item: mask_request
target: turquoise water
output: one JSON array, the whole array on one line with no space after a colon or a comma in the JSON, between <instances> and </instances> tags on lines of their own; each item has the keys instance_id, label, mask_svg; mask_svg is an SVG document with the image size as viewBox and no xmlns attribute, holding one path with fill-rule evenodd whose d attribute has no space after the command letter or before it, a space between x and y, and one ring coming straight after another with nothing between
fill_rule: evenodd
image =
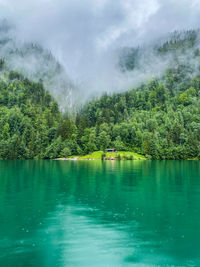
<instances>
[{"instance_id":1,"label":"turquoise water","mask_svg":"<svg viewBox=\"0 0 200 267\"><path fill-rule=\"evenodd\" d=\"M200 162L196 161L123 161L119 162L83 161L0 161L0 267L15 266L35 266L39 267L64 266L200 266Z\"/></svg>"}]
</instances>

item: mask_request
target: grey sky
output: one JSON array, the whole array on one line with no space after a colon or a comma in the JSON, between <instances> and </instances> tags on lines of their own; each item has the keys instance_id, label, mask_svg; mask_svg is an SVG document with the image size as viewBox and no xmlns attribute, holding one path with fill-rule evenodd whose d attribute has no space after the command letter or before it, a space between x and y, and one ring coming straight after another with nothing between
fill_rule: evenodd
<instances>
[{"instance_id":1,"label":"grey sky","mask_svg":"<svg viewBox=\"0 0 200 267\"><path fill-rule=\"evenodd\" d=\"M111 67L112 51L116 48L126 45L136 45L159 37L177 29L181 29L198 28L200 24L200 0L27 0L0 0L0 14L1 18L7 18L12 21L17 25L19 31L19 35L22 40L27 40L36 41L51 49L55 56L64 64L69 75L75 80L81 80L86 76L95 78L96 73L103 69L105 71Z\"/></svg>"}]
</instances>

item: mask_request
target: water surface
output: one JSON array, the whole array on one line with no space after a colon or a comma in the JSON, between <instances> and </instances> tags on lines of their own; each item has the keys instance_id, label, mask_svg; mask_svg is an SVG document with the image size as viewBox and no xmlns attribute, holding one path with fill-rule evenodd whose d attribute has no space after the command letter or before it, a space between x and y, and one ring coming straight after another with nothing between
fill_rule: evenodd
<instances>
[{"instance_id":1,"label":"water surface","mask_svg":"<svg viewBox=\"0 0 200 267\"><path fill-rule=\"evenodd\" d=\"M200 266L200 163L196 161L125 161L117 162L85 161L36 161L0 161L0 266L5 267L32 266L36 267L67 266Z\"/></svg>"}]
</instances>

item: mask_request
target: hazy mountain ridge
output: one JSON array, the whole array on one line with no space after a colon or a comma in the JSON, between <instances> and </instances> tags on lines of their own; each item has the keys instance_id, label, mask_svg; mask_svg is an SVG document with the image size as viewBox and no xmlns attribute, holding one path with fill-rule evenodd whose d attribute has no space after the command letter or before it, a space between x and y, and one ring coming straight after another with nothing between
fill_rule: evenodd
<instances>
[{"instance_id":1,"label":"hazy mountain ridge","mask_svg":"<svg viewBox=\"0 0 200 267\"><path fill-rule=\"evenodd\" d=\"M178 31L174 32L152 43L136 47L125 47L118 50L118 53L114 53L117 61L118 57L118 65L114 67L108 68L105 79L109 79L104 83L101 83L104 76L99 73L98 90L92 87L92 83L88 82L79 88L73 83L66 73L64 67L58 62L50 51L44 49L41 45L37 44L19 41L17 35L17 31L14 26L9 24L5 19L0 24L0 58L4 59L6 63L6 71L16 70L20 72L26 77L31 80L37 82L42 80L45 88L49 91L58 102L62 111L72 111L93 97L100 96L106 92L122 92L137 87L153 78L157 78L161 79L169 67L176 69L181 66L187 69L184 73L186 79L196 76L200 68L200 49L199 40L200 30ZM112 91L108 88L113 85Z\"/></svg>"},{"instance_id":2,"label":"hazy mountain ridge","mask_svg":"<svg viewBox=\"0 0 200 267\"><path fill-rule=\"evenodd\" d=\"M176 31L164 37L157 40L150 44L144 44L143 46L133 47L125 47L120 51L119 56L119 63L120 69L124 72L129 72L139 70L143 71L147 71L151 69L153 65L161 63L165 63L165 70L169 67L174 67L181 64L187 65L191 67L195 72L199 66L199 60L198 56L200 55L200 41L200 30L198 29L196 30L180 31Z\"/></svg>"},{"instance_id":3,"label":"hazy mountain ridge","mask_svg":"<svg viewBox=\"0 0 200 267\"><path fill-rule=\"evenodd\" d=\"M37 82L42 80L44 85L59 103L61 110L68 110L72 108L73 102L73 96L72 91L76 90L74 85L67 75L63 67L55 58L50 51L46 50L41 46L37 44L22 42L17 39L15 28L11 25L4 19L0 24L0 58L4 59L6 63L6 71L15 70L20 72L29 79Z\"/></svg>"},{"instance_id":4,"label":"hazy mountain ridge","mask_svg":"<svg viewBox=\"0 0 200 267\"><path fill-rule=\"evenodd\" d=\"M138 48L135 54L139 63L133 70L121 70L121 77L126 77L126 74L133 75L139 74L140 86L132 85L132 90L127 89L124 93L106 94L99 98L86 104L74 116L69 116L60 112L57 104L44 87L40 79L41 75L45 84L45 80L57 73L53 81L63 82L58 73L62 74L62 66L56 62L51 54L38 45L24 44L23 48L12 40L4 39L1 51L9 46L8 53L4 53L4 60L0 59L0 69L2 73L0 80L0 111L2 115L1 125L0 144L1 151L0 158L47 158L68 157L72 155L83 155L99 150L103 151L109 147L114 147L120 151L133 151L154 159L200 159L200 55L198 47L198 35L192 33L181 39L172 38L156 46L152 46L145 49ZM66 107L67 103L65 99L66 93L62 91L63 87L60 83L60 88L57 92L57 100L60 92L62 97L62 102ZM21 65L24 69L23 75L15 71L8 72L8 68L19 69ZM32 77L41 82L37 83L28 80L25 76ZM35 71L34 67L38 62L42 63ZM79 92L79 99L83 98L83 91ZM74 96L77 91L71 90ZM27 67L25 59L29 59ZM51 92L50 87L46 88ZM36 72L41 68L40 72Z\"/></svg>"}]
</instances>

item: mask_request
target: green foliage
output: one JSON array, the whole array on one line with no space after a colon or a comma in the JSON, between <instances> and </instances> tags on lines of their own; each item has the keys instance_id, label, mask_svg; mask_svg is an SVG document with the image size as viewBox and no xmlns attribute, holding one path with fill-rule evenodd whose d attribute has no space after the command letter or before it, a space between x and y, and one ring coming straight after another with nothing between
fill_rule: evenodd
<instances>
[{"instance_id":1,"label":"green foliage","mask_svg":"<svg viewBox=\"0 0 200 267\"><path fill-rule=\"evenodd\" d=\"M187 66L178 65L174 68L168 69L161 80L153 79L148 83L140 87L121 94L105 95L98 99L87 104L81 111L78 116L81 116L89 118L87 130L92 129L95 134L95 142L97 149L104 150L109 147L113 147L119 150L132 150L153 159L182 159L195 158L199 157L200 139L200 75L192 77Z\"/></svg>"},{"instance_id":2,"label":"green foliage","mask_svg":"<svg viewBox=\"0 0 200 267\"><path fill-rule=\"evenodd\" d=\"M76 127L72 119L66 116L64 116L59 112L58 105L43 87L42 83L34 83L22 77L22 75L15 71L5 72L1 75L0 82L0 158L4 159L37 158L53 158L70 154L71 147L66 146L66 141L68 141L72 138L72 134L76 132ZM75 153L78 147L76 141L73 145L73 152ZM4 64L4 61L0 61L0 64Z\"/></svg>"},{"instance_id":3,"label":"green foliage","mask_svg":"<svg viewBox=\"0 0 200 267\"><path fill-rule=\"evenodd\" d=\"M195 45L197 36L194 30L183 34L175 33L172 38L157 49L158 55L163 55L170 51L176 57L177 53L181 53L186 49L190 49L190 63L177 60L175 65L167 70L161 79L153 79L137 88L123 93L110 95L106 94L99 98L85 105L76 115L62 114L59 110L58 105L43 86L42 81L38 83L31 82L16 71L6 72L5 61L0 59L0 69L1 73L0 88L0 158L4 159L39 158L45 158L70 157L74 155L82 155L82 159L112 157L123 159L183 159L200 158L200 73L194 72L191 65L192 60L199 57L199 51ZM137 48L126 52L126 59L120 67L129 69L133 69L137 66L140 53ZM117 148L117 153L105 153L106 148Z\"/></svg>"},{"instance_id":4,"label":"green foliage","mask_svg":"<svg viewBox=\"0 0 200 267\"><path fill-rule=\"evenodd\" d=\"M62 158L66 158L72 155L72 153L69 147L65 147L61 152L60 155Z\"/></svg>"},{"instance_id":5,"label":"green foliage","mask_svg":"<svg viewBox=\"0 0 200 267\"><path fill-rule=\"evenodd\" d=\"M120 151L121 151L125 150L125 146L123 142L121 141L121 137L119 136L118 135L116 139L113 143L115 148L116 149Z\"/></svg>"},{"instance_id":6,"label":"green foliage","mask_svg":"<svg viewBox=\"0 0 200 267\"><path fill-rule=\"evenodd\" d=\"M114 158L120 160L120 159L137 160L144 160L147 158L143 156L133 152L127 151L113 152L115 153L110 152L106 152L106 153L102 151L97 151L83 156L80 156L79 159L99 159L110 158Z\"/></svg>"}]
</instances>

